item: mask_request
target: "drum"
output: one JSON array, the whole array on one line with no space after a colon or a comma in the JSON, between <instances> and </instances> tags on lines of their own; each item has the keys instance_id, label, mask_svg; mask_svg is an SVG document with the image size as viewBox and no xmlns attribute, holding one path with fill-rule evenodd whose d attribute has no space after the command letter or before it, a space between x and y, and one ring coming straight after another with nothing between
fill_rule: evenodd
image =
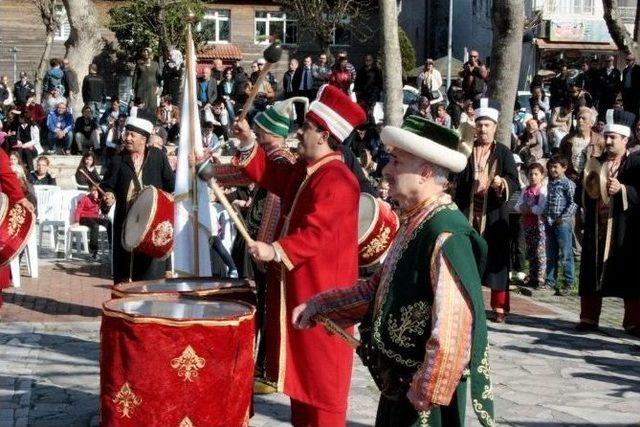
<instances>
[{"instance_id":1,"label":"drum","mask_svg":"<svg viewBox=\"0 0 640 427\"><path fill-rule=\"evenodd\" d=\"M127 251L139 253L150 257L162 259L168 257L172 249L174 233L173 225L174 221L174 201L172 195L149 185L142 190L129 209L124 225L122 239L122 245Z\"/></svg>"},{"instance_id":2,"label":"drum","mask_svg":"<svg viewBox=\"0 0 640 427\"><path fill-rule=\"evenodd\" d=\"M361 193L359 204L358 242L359 252L359 266L364 269L382 261L394 238L397 233L399 226L399 219L389 204L366 193Z\"/></svg>"},{"instance_id":3,"label":"drum","mask_svg":"<svg viewBox=\"0 0 640 427\"><path fill-rule=\"evenodd\" d=\"M181 278L157 280L152 280L118 284L113 287L112 297L115 298L150 295L148 294L175 295L201 297L206 299L217 298L215 299L238 300L256 306L256 297L254 292L250 285L248 280L238 279L232 279L216 277L195 277L193 278Z\"/></svg>"},{"instance_id":4,"label":"drum","mask_svg":"<svg viewBox=\"0 0 640 427\"><path fill-rule=\"evenodd\" d=\"M254 307L241 302L218 300L202 300L169 296L148 295L143 297L132 297L116 299L104 303L101 329L100 370L101 426L198 426L239 427L248 425L254 369Z\"/></svg>"},{"instance_id":5,"label":"drum","mask_svg":"<svg viewBox=\"0 0 640 427\"><path fill-rule=\"evenodd\" d=\"M35 214L20 204L10 202L6 194L0 192L0 267L8 264L16 256L21 253L28 242L31 233L35 225Z\"/></svg>"}]
</instances>

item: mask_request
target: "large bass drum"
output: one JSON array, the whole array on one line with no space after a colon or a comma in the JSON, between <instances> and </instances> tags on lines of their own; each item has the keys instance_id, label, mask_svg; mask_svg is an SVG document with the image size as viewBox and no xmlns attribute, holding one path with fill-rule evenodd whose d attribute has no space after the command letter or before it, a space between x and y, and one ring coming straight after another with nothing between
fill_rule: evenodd
<instances>
[{"instance_id":1,"label":"large bass drum","mask_svg":"<svg viewBox=\"0 0 640 427\"><path fill-rule=\"evenodd\" d=\"M100 358L100 413L102 426L158 427L171 426L194 426L239 427L248 426L254 368L254 308L246 303L220 300L203 300L166 296L144 296L110 300L103 305Z\"/></svg>"},{"instance_id":2,"label":"large bass drum","mask_svg":"<svg viewBox=\"0 0 640 427\"><path fill-rule=\"evenodd\" d=\"M381 262L391 245L397 233L399 226L399 221L398 217L389 204L366 193L361 193L359 204L358 242L359 254L359 266L362 268L370 267Z\"/></svg>"},{"instance_id":3,"label":"large bass drum","mask_svg":"<svg viewBox=\"0 0 640 427\"><path fill-rule=\"evenodd\" d=\"M130 252L136 252L154 258L162 259L168 257L173 247L174 231L173 227L174 221L174 201L172 195L149 185L143 189L133 203L127 213L123 229L122 244L125 249Z\"/></svg>"},{"instance_id":4,"label":"large bass drum","mask_svg":"<svg viewBox=\"0 0 640 427\"><path fill-rule=\"evenodd\" d=\"M181 278L141 281L114 285L112 292L112 297L116 298L136 296L142 296L151 294L160 295L177 295L210 299L212 298L230 300L239 300L248 303L252 305L256 305L256 296L248 280L216 277L196 277L192 278Z\"/></svg>"}]
</instances>

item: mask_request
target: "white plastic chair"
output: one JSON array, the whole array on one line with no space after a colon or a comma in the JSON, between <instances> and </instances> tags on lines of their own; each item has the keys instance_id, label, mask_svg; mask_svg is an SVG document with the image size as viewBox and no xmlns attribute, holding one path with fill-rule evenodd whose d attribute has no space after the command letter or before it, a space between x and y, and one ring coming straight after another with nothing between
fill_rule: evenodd
<instances>
[{"instance_id":1,"label":"white plastic chair","mask_svg":"<svg viewBox=\"0 0 640 427\"><path fill-rule=\"evenodd\" d=\"M67 190L67 191L76 193L71 198L68 204L67 203L68 208L65 225L65 258L72 259L72 249L74 238L79 238L82 253L89 253L89 248L88 235L89 229L87 226L79 225L73 225L74 221L74 216L75 210L79 201L87 192L79 192L76 190ZM70 197L73 193L69 193Z\"/></svg>"},{"instance_id":2,"label":"white plastic chair","mask_svg":"<svg viewBox=\"0 0 640 427\"><path fill-rule=\"evenodd\" d=\"M37 243L42 246L42 236L46 228L50 229L49 238L49 246L53 249L55 242L55 236L57 229L61 225L57 218L57 213L60 207L60 198L61 188L57 186L41 185L35 185L34 190L36 195L38 212L36 220L38 227Z\"/></svg>"},{"instance_id":3,"label":"white plastic chair","mask_svg":"<svg viewBox=\"0 0 640 427\"><path fill-rule=\"evenodd\" d=\"M71 176L71 180L74 187L75 188L78 190L87 191L89 191L89 186L87 185L79 185L76 179L75 174L72 174Z\"/></svg>"}]
</instances>

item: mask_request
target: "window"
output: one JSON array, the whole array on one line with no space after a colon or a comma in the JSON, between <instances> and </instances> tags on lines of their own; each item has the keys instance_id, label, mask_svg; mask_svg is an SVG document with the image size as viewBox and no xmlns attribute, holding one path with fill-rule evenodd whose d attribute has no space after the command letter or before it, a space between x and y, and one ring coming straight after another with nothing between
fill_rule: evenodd
<instances>
[{"instance_id":1,"label":"window","mask_svg":"<svg viewBox=\"0 0 640 427\"><path fill-rule=\"evenodd\" d=\"M351 33L348 29L342 28L336 28L333 33L332 45L337 46L351 46ZM350 17L344 17L341 19L341 23L346 25L350 24Z\"/></svg>"},{"instance_id":2,"label":"window","mask_svg":"<svg viewBox=\"0 0 640 427\"><path fill-rule=\"evenodd\" d=\"M59 24L54 34L54 40L65 41L67 40L70 34L70 26L66 10L63 4L55 4L55 15L56 19Z\"/></svg>"},{"instance_id":3,"label":"window","mask_svg":"<svg viewBox=\"0 0 640 427\"><path fill-rule=\"evenodd\" d=\"M255 16L255 43L269 43L269 36L274 36L281 41L281 43L290 45L297 44L298 40L298 32L297 21L287 17L285 12L276 12L256 11Z\"/></svg>"},{"instance_id":4,"label":"window","mask_svg":"<svg viewBox=\"0 0 640 427\"><path fill-rule=\"evenodd\" d=\"M207 10L197 28L200 31L204 32L207 38L208 43L226 43L230 41L230 10Z\"/></svg>"},{"instance_id":5,"label":"window","mask_svg":"<svg viewBox=\"0 0 640 427\"><path fill-rule=\"evenodd\" d=\"M549 13L552 14L566 14L589 15L594 15L594 0L556 0L548 3Z\"/></svg>"}]
</instances>

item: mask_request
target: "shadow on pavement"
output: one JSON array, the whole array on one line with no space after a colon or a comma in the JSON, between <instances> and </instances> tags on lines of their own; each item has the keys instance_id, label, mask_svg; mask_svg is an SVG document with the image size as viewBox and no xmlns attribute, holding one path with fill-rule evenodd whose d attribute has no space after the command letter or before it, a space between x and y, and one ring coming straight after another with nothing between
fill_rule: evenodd
<instances>
[{"instance_id":1,"label":"shadow on pavement","mask_svg":"<svg viewBox=\"0 0 640 427\"><path fill-rule=\"evenodd\" d=\"M110 266L108 262L98 263L85 261L81 261L81 263L69 262L55 262L53 269L59 271L75 276L110 279L111 277Z\"/></svg>"},{"instance_id":2,"label":"shadow on pavement","mask_svg":"<svg viewBox=\"0 0 640 427\"><path fill-rule=\"evenodd\" d=\"M29 408L28 420L16 419L16 424L34 426L88 426L98 412L98 395L71 388L63 388L51 385L34 382L29 390L25 390L12 388L5 385L0 386L0 390L13 395L14 403L23 408ZM7 384L23 382L25 378L0 375L0 384ZM23 394L31 392L29 402L24 402Z\"/></svg>"},{"instance_id":3,"label":"shadow on pavement","mask_svg":"<svg viewBox=\"0 0 640 427\"><path fill-rule=\"evenodd\" d=\"M62 354L76 358L83 358L92 362L91 364L87 364L87 366L95 366L94 362L98 362L99 358L99 343L95 341L82 339L74 336L42 333L37 333L38 337L37 341L33 341L34 333L29 332L23 333L4 333L1 342L5 345L10 345L18 347L32 348L36 348L58 354ZM46 354L41 353L38 359L42 360L46 358ZM15 338L21 343L11 343ZM77 361L73 364L81 365ZM11 355L9 350L8 356Z\"/></svg>"},{"instance_id":4,"label":"shadow on pavement","mask_svg":"<svg viewBox=\"0 0 640 427\"><path fill-rule=\"evenodd\" d=\"M101 309L94 307L71 303L63 302L50 298L41 296L35 296L24 294L5 293L3 297L6 303L10 303L37 312L54 315L75 315L85 317L99 317L103 313Z\"/></svg>"}]
</instances>

